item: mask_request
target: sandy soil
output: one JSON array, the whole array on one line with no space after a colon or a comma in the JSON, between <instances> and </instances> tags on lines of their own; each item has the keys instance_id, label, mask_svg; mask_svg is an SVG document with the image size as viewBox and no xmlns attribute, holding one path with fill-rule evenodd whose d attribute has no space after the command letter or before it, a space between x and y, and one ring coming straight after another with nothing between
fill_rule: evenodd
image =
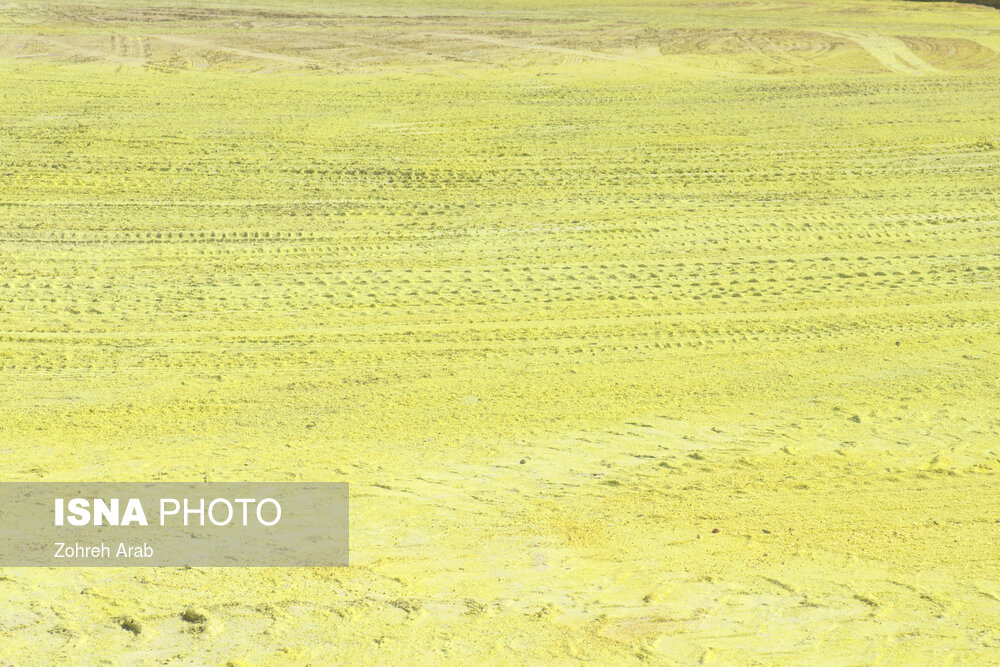
<instances>
[{"instance_id":1,"label":"sandy soil","mask_svg":"<svg viewBox=\"0 0 1000 667\"><path fill-rule=\"evenodd\" d=\"M321 480L352 484L352 566L339 569L0 569L0 664L289 664L370 663L937 664L990 662L1000 641L997 369L1000 365L999 11L967 4L853 1L600 3L538 2L346 4L260 0L251 8L217 2L0 4L0 447L3 480Z\"/></svg>"}]
</instances>

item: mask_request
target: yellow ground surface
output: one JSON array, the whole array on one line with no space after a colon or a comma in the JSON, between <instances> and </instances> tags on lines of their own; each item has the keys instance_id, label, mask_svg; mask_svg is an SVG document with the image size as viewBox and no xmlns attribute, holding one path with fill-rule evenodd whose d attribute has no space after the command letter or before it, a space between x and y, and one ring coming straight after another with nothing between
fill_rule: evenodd
<instances>
[{"instance_id":1,"label":"yellow ground surface","mask_svg":"<svg viewBox=\"0 0 1000 667\"><path fill-rule=\"evenodd\" d=\"M352 567L341 569L5 569L0 572L0 664L328 664L335 660L375 663L939 664L995 662L1000 654L1000 391L1000 11L968 4L832 0L605 2L587 1L189 2L0 3L0 445L2 480L329 480L352 484ZM206 624L180 619L190 605L207 611Z\"/></svg>"}]
</instances>

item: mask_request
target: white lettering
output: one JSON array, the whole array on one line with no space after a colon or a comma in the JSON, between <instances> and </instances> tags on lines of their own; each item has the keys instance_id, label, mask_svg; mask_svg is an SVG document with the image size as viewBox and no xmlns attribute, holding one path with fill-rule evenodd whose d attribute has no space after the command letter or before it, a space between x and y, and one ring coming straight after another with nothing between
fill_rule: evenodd
<instances>
[{"instance_id":1,"label":"white lettering","mask_svg":"<svg viewBox=\"0 0 1000 667\"><path fill-rule=\"evenodd\" d=\"M128 501L121 524L126 526L135 523L144 526L149 526L143 509L139 499L133 498Z\"/></svg>"},{"instance_id":2,"label":"white lettering","mask_svg":"<svg viewBox=\"0 0 1000 667\"><path fill-rule=\"evenodd\" d=\"M68 505L68 509L71 515L67 518L70 524L76 526L82 526L88 524L90 521L89 503L86 499L76 498L69 501Z\"/></svg>"},{"instance_id":3,"label":"white lettering","mask_svg":"<svg viewBox=\"0 0 1000 667\"><path fill-rule=\"evenodd\" d=\"M228 500L221 498L217 498L210 503L208 510L209 518L214 525L219 526L227 525L232 521L233 515L233 509L232 505ZM217 521L214 514L214 509L217 504L224 504L228 510L228 515L224 521Z\"/></svg>"},{"instance_id":4,"label":"white lettering","mask_svg":"<svg viewBox=\"0 0 1000 667\"><path fill-rule=\"evenodd\" d=\"M204 499L199 499L199 509L189 509L188 499L184 499L184 525L188 527L188 515L195 514L200 517L199 525L204 525L205 506Z\"/></svg>"},{"instance_id":5,"label":"white lettering","mask_svg":"<svg viewBox=\"0 0 1000 667\"><path fill-rule=\"evenodd\" d=\"M237 498L235 502L242 505L242 525L247 527L247 504L256 502L255 499Z\"/></svg>"},{"instance_id":6,"label":"white lettering","mask_svg":"<svg viewBox=\"0 0 1000 667\"><path fill-rule=\"evenodd\" d=\"M161 526L165 525L165 517L169 515L175 515L179 513L180 509L180 502L175 499L163 498L160 502L160 524ZM173 509L169 511L165 508L167 503L172 503Z\"/></svg>"},{"instance_id":7,"label":"white lettering","mask_svg":"<svg viewBox=\"0 0 1000 667\"><path fill-rule=\"evenodd\" d=\"M281 510L280 505L276 500L269 498L265 498L258 503L257 510L257 516L258 522L265 526L271 526L276 524L280 521L281 515ZM275 511L275 518L270 522L264 521L262 514L262 509L265 503L270 503L274 505Z\"/></svg>"},{"instance_id":8,"label":"white lettering","mask_svg":"<svg viewBox=\"0 0 1000 667\"><path fill-rule=\"evenodd\" d=\"M119 525L118 518L118 508L119 506L118 499L111 499L110 504L102 499L95 499L93 506L93 521L95 526L101 526L106 519L109 525L115 526Z\"/></svg>"}]
</instances>

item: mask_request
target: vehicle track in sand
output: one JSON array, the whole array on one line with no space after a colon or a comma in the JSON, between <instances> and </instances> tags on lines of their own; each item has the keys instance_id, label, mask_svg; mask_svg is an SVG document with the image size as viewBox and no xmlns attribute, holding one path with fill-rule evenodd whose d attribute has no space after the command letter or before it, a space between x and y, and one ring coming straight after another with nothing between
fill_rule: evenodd
<instances>
[{"instance_id":1,"label":"vehicle track in sand","mask_svg":"<svg viewBox=\"0 0 1000 667\"><path fill-rule=\"evenodd\" d=\"M237 47L222 44L213 39L166 34L156 34L149 37L165 42L206 52L211 51L223 51L253 59L273 62L296 67L307 67L316 62L310 59L267 51Z\"/></svg>"},{"instance_id":2,"label":"vehicle track in sand","mask_svg":"<svg viewBox=\"0 0 1000 667\"><path fill-rule=\"evenodd\" d=\"M706 76L722 76L723 74L683 65L679 63L667 62L663 59L653 60L641 59L610 53L540 44L514 39L468 33L448 32L428 32L424 34L429 37L471 41L527 51L538 51L582 58L586 60L596 60L616 63L653 70L680 74Z\"/></svg>"},{"instance_id":3,"label":"vehicle track in sand","mask_svg":"<svg viewBox=\"0 0 1000 667\"><path fill-rule=\"evenodd\" d=\"M942 70L928 63L915 54L901 39L885 35L841 32L837 33L828 33L833 36L849 39L860 46L879 62L888 69L895 72L914 75L933 74L942 74Z\"/></svg>"},{"instance_id":4,"label":"vehicle track in sand","mask_svg":"<svg viewBox=\"0 0 1000 667\"><path fill-rule=\"evenodd\" d=\"M274 664L550 663L643 664L989 663L1000 636L999 416L994 408L1000 353L999 71L989 46L1000 14L938 4L842 2L605 4L583 15L557 3L454 1L454 13L414 0L403 18L374 3L351 15L319 16L283 0L115 11L54 2L19 6L0 68L0 452L6 481L331 480L352 484L352 551L350 568L15 569L0 571L0 664L176 662ZM814 32L816 24L862 36L889 66L852 39ZM890 32L921 60L868 35Z\"/></svg>"}]
</instances>

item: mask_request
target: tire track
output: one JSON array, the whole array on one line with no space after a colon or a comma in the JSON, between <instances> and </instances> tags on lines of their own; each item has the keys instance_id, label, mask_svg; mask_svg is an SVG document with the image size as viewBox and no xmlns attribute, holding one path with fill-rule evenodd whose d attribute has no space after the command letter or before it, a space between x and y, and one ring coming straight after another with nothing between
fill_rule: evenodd
<instances>
[{"instance_id":1,"label":"tire track","mask_svg":"<svg viewBox=\"0 0 1000 667\"><path fill-rule=\"evenodd\" d=\"M643 60L620 55L587 50L538 44L505 38L450 32L427 32L424 36L431 37L466 40L531 51L541 51L566 56L581 57L586 59L607 61L660 71L689 74L701 76L723 76L725 74L676 64L668 64Z\"/></svg>"},{"instance_id":2,"label":"tire track","mask_svg":"<svg viewBox=\"0 0 1000 667\"><path fill-rule=\"evenodd\" d=\"M933 74L942 74L941 70L928 63L915 54L899 39L892 37L881 35L840 32L842 33L827 33L832 36L844 38L853 41L866 51L888 69L895 72L912 75Z\"/></svg>"},{"instance_id":3,"label":"tire track","mask_svg":"<svg viewBox=\"0 0 1000 667\"><path fill-rule=\"evenodd\" d=\"M305 67L315 62L313 60L270 52L227 46L211 40L205 39L190 38L160 34L153 37L162 41L182 46L227 52L246 57L275 62L298 67Z\"/></svg>"}]
</instances>

